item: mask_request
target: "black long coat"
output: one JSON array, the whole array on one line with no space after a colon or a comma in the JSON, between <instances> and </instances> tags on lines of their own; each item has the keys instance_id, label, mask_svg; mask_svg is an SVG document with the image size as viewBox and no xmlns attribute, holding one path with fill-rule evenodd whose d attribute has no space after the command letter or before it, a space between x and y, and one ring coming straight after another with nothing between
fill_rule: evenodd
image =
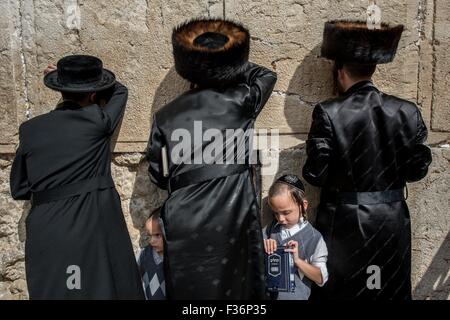
<instances>
[{"instance_id":1,"label":"black long coat","mask_svg":"<svg viewBox=\"0 0 450 320\"><path fill-rule=\"evenodd\" d=\"M207 150L215 140L204 141L196 150L194 146L184 154L182 161L176 161L172 155L179 141L171 136L177 129L185 130L194 141L194 121L202 121L200 135L210 129L217 129L224 134L225 145L231 145L233 138L225 138L226 129L252 129L257 116L269 98L276 80L276 75L268 69L251 64L240 84L224 89L196 89L188 91L155 113L148 149L149 171L152 181L162 188L167 190L169 181L178 181L182 186L170 192L161 213L165 231L165 251L164 255L167 293L168 299L239 299L262 298L264 294L262 234L260 220L260 210L251 170L220 177L227 164L207 164L204 160L194 163L194 154ZM162 147L167 148L168 160L168 177L163 176ZM243 150L245 138L238 142L238 148L248 159L249 153L248 143ZM223 159L219 151L215 160ZM188 159L193 159L190 165Z\"/></svg>"},{"instance_id":2,"label":"black long coat","mask_svg":"<svg viewBox=\"0 0 450 320\"><path fill-rule=\"evenodd\" d=\"M307 142L307 160L303 170L303 177L311 184L322 187L321 200L318 208L316 226L323 236L328 246L329 256L328 264L329 272L329 281L323 290L316 290L317 296L333 299L411 299L411 238L410 217L407 205L403 197L395 201L377 200L370 204L343 200L336 195L346 192L375 192L387 190L402 190L407 182L418 181L426 175L431 159L431 151L424 143L427 137L427 130L419 110L415 104L381 92L369 81L362 81L351 87L343 96L318 104L313 113L313 121ZM368 266L378 266L381 273L379 290L375 278L367 279L372 275L378 274ZM377 285L372 290L370 285Z\"/></svg>"},{"instance_id":3,"label":"black long coat","mask_svg":"<svg viewBox=\"0 0 450 320\"><path fill-rule=\"evenodd\" d=\"M112 98L103 110L97 105L82 107L73 102L66 101L59 104L56 109L25 122L20 126L19 133L20 143L12 167L10 179L11 193L15 200L29 200L33 194L34 202L26 220L26 236L25 259L27 281L30 299L143 299L142 287L130 239L124 219L119 196L112 183L110 166L110 140L115 128L123 114L127 99L128 92L126 87L116 83ZM99 176L111 183L96 190L88 190L82 186L82 193L48 202L36 203L36 192L69 186L73 188L77 184Z\"/></svg>"}]
</instances>

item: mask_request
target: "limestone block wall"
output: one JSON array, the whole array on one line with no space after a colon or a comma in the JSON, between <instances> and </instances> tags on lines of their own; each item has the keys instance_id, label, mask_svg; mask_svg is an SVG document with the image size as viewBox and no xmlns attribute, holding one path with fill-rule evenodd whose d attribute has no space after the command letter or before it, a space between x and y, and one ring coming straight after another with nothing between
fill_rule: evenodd
<instances>
[{"instance_id":1,"label":"limestone block wall","mask_svg":"<svg viewBox=\"0 0 450 320\"><path fill-rule=\"evenodd\" d=\"M42 81L42 70L48 64L67 54L84 53L98 56L130 90L128 107L113 146L113 174L135 248L146 241L141 225L150 210L162 201L166 195L151 184L146 173L147 165L143 156L149 134L152 113L188 88L188 84L175 73L171 53L171 33L173 27L187 18L202 16L230 18L245 24L251 30L251 60L276 70L279 79L272 96L256 123L258 128L280 130L280 145L267 150L265 157L276 162L276 172L263 178L263 193L267 191L275 176L288 172L300 175L305 156L304 143L309 129L312 110L316 103L331 96L331 63L319 57L324 21L331 19L365 19L367 0L200 0L95 0L5 0L0 2L0 174L0 299L27 299L24 265L24 223L30 203L13 201L9 193L9 173L18 137L18 126L29 118L50 111L58 101L58 94L46 88ZM397 57L393 63L379 66L374 79L380 89L416 102L421 109L430 132L428 142L432 148L434 159L429 175L422 181L409 186L409 203L413 225L413 296L418 299L450 299L450 150L447 145L450 140L450 68L450 2L446 0L378 0L385 22L405 24L406 29L400 42ZM308 185L312 208L310 214L313 221L319 190Z\"/></svg>"}]
</instances>

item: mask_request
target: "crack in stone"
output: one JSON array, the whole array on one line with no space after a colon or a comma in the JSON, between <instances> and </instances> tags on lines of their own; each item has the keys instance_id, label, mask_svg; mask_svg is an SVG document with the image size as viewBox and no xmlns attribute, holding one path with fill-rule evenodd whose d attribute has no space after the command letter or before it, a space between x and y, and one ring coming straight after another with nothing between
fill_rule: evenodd
<instances>
[{"instance_id":1,"label":"crack in stone","mask_svg":"<svg viewBox=\"0 0 450 320\"><path fill-rule=\"evenodd\" d=\"M432 94L431 95L430 116L430 130L433 131L439 131L433 128L434 116L434 112L435 92L436 70L437 61L436 52L435 34L436 16L437 12L436 8L437 2L436 0L433 0L433 10L432 31L432 40L431 38L432 44L432 77L431 90Z\"/></svg>"},{"instance_id":2,"label":"crack in stone","mask_svg":"<svg viewBox=\"0 0 450 320\"><path fill-rule=\"evenodd\" d=\"M272 61L271 64L274 64L280 62L280 61L293 60L293 58L289 57L283 57Z\"/></svg>"},{"instance_id":3,"label":"crack in stone","mask_svg":"<svg viewBox=\"0 0 450 320\"><path fill-rule=\"evenodd\" d=\"M165 19L164 15L163 6L164 2L162 1L161 1L159 6L161 21L163 27L164 29L165 23ZM147 13L149 9L149 1L151 0L146 0L147 4ZM146 23L149 23L147 22L148 20L146 19ZM149 28L148 24L147 27Z\"/></svg>"},{"instance_id":4,"label":"crack in stone","mask_svg":"<svg viewBox=\"0 0 450 320\"><path fill-rule=\"evenodd\" d=\"M299 46L303 48L305 48L305 45L299 42L293 41L289 41L288 43Z\"/></svg>"},{"instance_id":5,"label":"crack in stone","mask_svg":"<svg viewBox=\"0 0 450 320\"><path fill-rule=\"evenodd\" d=\"M149 0L145 0L146 7L145 8L145 24L148 32L150 30L149 19Z\"/></svg>"},{"instance_id":6,"label":"crack in stone","mask_svg":"<svg viewBox=\"0 0 450 320\"><path fill-rule=\"evenodd\" d=\"M418 49L419 60L417 64L417 74L416 81L417 79L416 101L419 106L419 99L421 91L421 80L420 82L421 76L421 63L420 59L421 53L421 41L425 39L425 24L426 10L427 0L419 0L417 13L416 17L417 21L418 38L414 45L417 45ZM422 109L422 104L420 104L420 108Z\"/></svg>"},{"instance_id":7,"label":"crack in stone","mask_svg":"<svg viewBox=\"0 0 450 320\"><path fill-rule=\"evenodd\" d=\"M251 40L256 41L262 43L271 47L276 47L277 45L271 42L255 36L250 36Z\"/></svg>"},{"instance_id":8,"label":"crack in stone","mask_svg":"<svg viewBox=\"0 0 450 320\"><path fill-rule=\"evenodd\" d=\"M76 29L75 31L74 29L74 32L76 36L78 44L82 51L84 51L84 46L82 41L81 38L80 30Z\"/></svg>"},{"instance_id":9,"label":"crack in stone","mask_svg":"<svg viewBox=\"0 0 450 320\"><path fill-rule=\"evenodd\" d=\"M310 101L306 100L296 93L286 92L279 90L273 90L273 94L276 94L285 97L293 97L297 99L301 102L307 104L313 105L318 103L318 101Z\"/></svg>"},{"instance_id":10,"label":"crack in stone","mask_svg":"<svg viewBox=\"0 0 450 320\"><path fill-rule=\"evenodd\" d=\"M417 23L418 39L416 44L420 47L420 42L425 39L425 23L427 8L426 9L427 4L427 0L419 0L418 7L417 16L416 14Z\"/></svg>"},{"instance_id":11,"label":"crack in stone","mask_svg":"<svg viewBox=\"0 0 450 320\"><path fill-rule=\"evenodd\" d=\"M19 0L19 26L20 30L18 34L19 39L20 43L20 57L22 66L23 90L23 94L25 102L25 114L28 121L31 117L32 110L31 109L29 95L29 82L27 78L28 71L27 68L27 62L26 57L24 52L25 46L23 36L23 31L24 25L23 20L24 18L22 14L23 6L23 0Z\"/></svg>"},{"instance_id":12,"label":"crack in stone","mask_svg":"<svg viewBox=\"0 0 450 320\"><path fill-rule=\"evenodd\" d=\"M226 0L223 0L223 19L226 19Z\"/></svg>"},{"instance_id":13,"label":"crack in stone","mask_svg":"<svg viewBox=\"0 0 450 320\"><path fill-rule=\"evenodd\" d=\"M443 145L448 143L450 141L448 140L444 139L439 142L428 144L428 147L433 148L437 148L445 150L445 148L441 147ZM449 159L448 159L447 160L449 163L450 161Z\"/></svg>"},{"instance_id":14,"label":"crack in stone","mask_svg":"<svg viewBox=\"0 0 450 320\"><path fill-rule=\"evenodd\" d=\"M277 63L283 61L289 60L293 60L293 58L289 57L283 57L272 61L271 63L271 67L272 66L275 71L277 67Z\"/></svg>"}]
</instances>

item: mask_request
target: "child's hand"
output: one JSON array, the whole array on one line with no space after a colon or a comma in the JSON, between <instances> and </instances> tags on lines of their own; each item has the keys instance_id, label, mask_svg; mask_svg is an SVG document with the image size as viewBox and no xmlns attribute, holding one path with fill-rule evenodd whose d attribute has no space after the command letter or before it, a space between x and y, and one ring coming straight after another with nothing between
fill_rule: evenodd
<instances>
[{"instance_id":1,"label":"child's hand","mask_svg":"<svg viewBox=\"0 0 450 320\"><path fill-rule=\"evenodd\" d=\"M56 65L52 64L49 64L44 70L44 75L46 75L51 72L57 69Z\"/></svg>"},{"instance_id":2,"label":"child's hand","mask_svg":"<svg viewBox=\"0 0 450 320\"><path fill-rule=\"evenodd\" d=\"M294 263L295 261L296 263L299 259L299 246L297 241L291 240L286 245L286 247L285 252L289 252L293 254Z\"/></svg>"},{"instance_id":3,"label":"child's hand","mask_svg":"<svg viewBox=\"0 0 450 320\"><path fill-rule=\"evenodd\" d=\"M264 243L265 252L270 255L271 254L277 250L277 244L276 240L272 239L266 239L265 238Z\"/></svg>"}]
</instances>

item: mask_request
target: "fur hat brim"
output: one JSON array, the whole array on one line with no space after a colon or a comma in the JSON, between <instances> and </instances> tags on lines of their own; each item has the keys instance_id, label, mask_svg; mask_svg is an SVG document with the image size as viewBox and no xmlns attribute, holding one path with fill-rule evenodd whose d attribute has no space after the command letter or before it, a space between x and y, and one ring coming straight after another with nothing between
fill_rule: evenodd
<instances>
[{"instance_id":1,"label":"fur hat brim","mask_svg":"<svg viewBox=\"0 0 450 320\"><path fill-rule=\"evenodd\" d=\"M323 35L323 41L321 49L321 55L326 58L339 61L346 63L367 64L379 64L391 62L394 59L404 26L400 25L391 27L387 24L381 24L381 29L371 29L367 28L366 22L358 21L334 20L325 23Z\"/></svg>"},{"instance_id":2,"label":"fur hat brim","mask_svg":"<svg viewBox=\"0 0 450 320\"><path fill-rule=\"evenodd\" d=\"M231 21L219 19L195 19L184 23L173 30L172 37L173 53L175 62L175 68L179 75L191 82L201 86L211 87L220 86L225 86L236 81L241 74L246 70L248 60L250 45L250 36L248 30L241 25ZM229 39L225 44L219 47L211 48L197 45L195 41L198 37L207 33L217 33L225 36Z\"/></svg>"}]
</instances>

